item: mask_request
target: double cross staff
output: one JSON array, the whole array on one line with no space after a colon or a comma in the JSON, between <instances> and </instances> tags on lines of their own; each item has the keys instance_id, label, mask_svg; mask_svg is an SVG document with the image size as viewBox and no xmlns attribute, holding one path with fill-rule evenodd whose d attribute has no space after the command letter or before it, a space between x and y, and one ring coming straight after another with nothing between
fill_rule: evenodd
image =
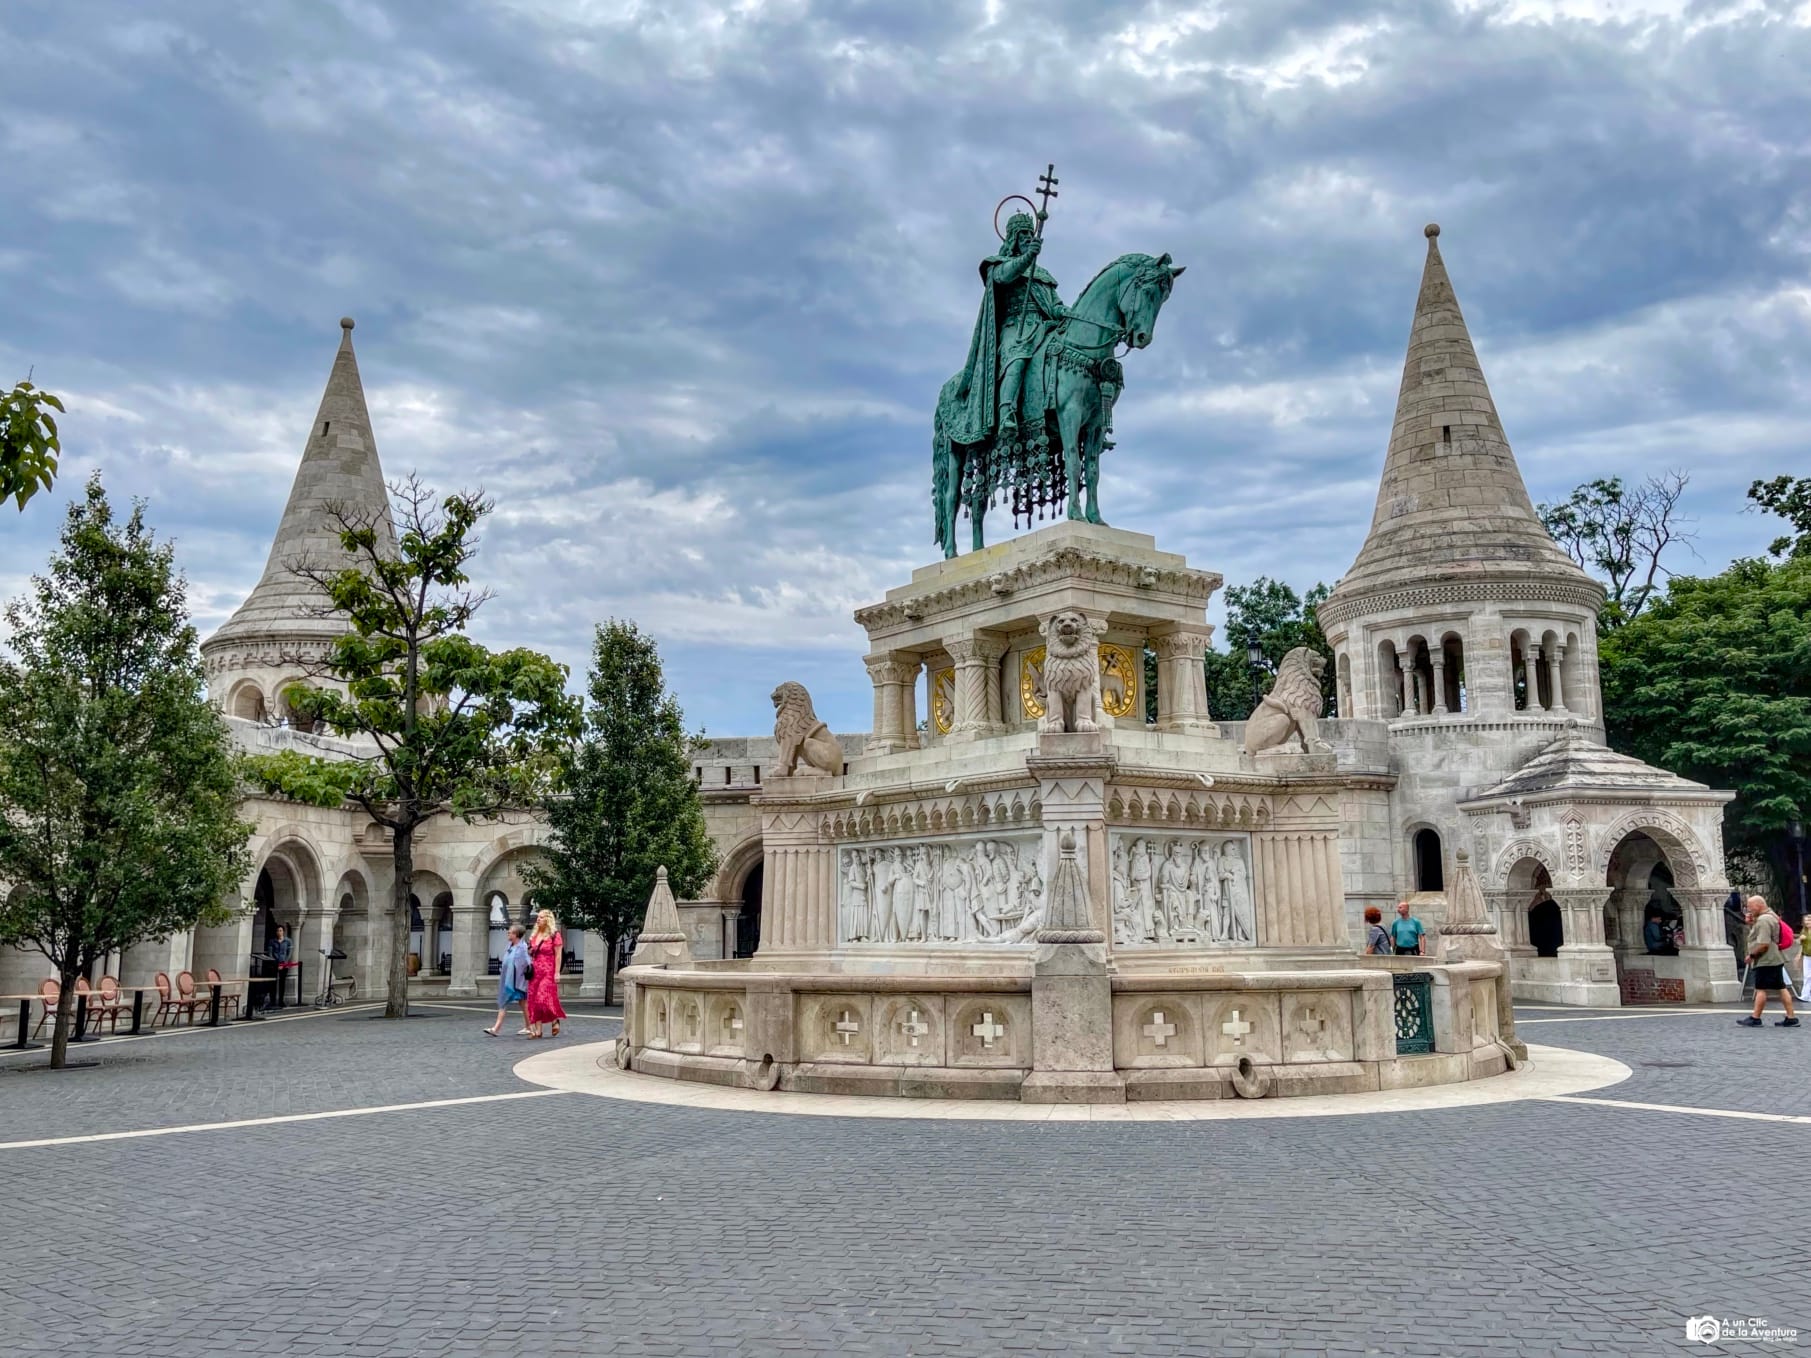
<instances>
[{"instance_id":1,"label":"double cross staff","mask_svg":"<svg viewBox=\"0 0 1811 1358\"><path fill-rule=\"evenodd\" d=\"M1054 164L1050 163L1038 182L1041 204L1037 212L1036 235L1041 238L1043 226L1048 215L1047 207L1049 199L1060 196L1055 189L1059 181L1054 175Z\"/></svg>"}]
</instances>

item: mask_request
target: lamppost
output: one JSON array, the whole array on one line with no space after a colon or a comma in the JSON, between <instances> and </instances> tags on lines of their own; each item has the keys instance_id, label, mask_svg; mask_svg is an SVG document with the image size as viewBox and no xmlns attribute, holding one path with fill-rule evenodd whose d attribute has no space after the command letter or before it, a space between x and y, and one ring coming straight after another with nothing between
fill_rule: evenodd
<instances>
[{"instance_id":1,"label":"lamppost","mask_svg":"<svg viewBox=\"0 0 1811 1358\"><path fill-rule=\"evenodd\" d=\"M1802 928L1806 909L1806 886L1803 859L1803 826L1799 819L1795 818L1788 823L1787 831L1790 841L1793 882L1790 897L1796 918L1790 922L1797 928Z\"/></svg>"},{"instance_id":2,"label":"lamppost","mask_svg":"<svg viewBox=\"0 0 1811 1358\"><path fill-rule=\"evenodd\" d=\"M1248 667L1251 672L1253 688L1253 705L1252 709L1254 716L1262 700L1261 680L1266 668L1265 658L1261 647L1257 641L1253 640L1247 646Z\"/></svg>"}]
</instances>

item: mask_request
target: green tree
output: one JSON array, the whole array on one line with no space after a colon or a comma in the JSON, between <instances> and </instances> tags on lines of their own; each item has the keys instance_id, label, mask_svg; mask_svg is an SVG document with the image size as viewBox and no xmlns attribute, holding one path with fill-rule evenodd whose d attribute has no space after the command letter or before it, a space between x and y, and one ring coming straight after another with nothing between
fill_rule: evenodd
<instances>
[{"instance_id":1,"label":"green tree","mask_svg":"<svg viewBox=\"0 0 1811 1358\"><path fill-rule=\"evenodd\" d=\"M619 940L640 927L658 868L665 866L673 892L682 900L702 889L718 864L690 767L690 754L702 736L686 734L679 704L667 690L656 644L631 622L610 621L596 630L583 739L569 749L562 763L558 794L545 803L551 833L545 861L524 870L538 903L556 911L563 921L603 936L606 1002L612 1002Z\"/></svg>"},{"instance_id":2,"label":"green tree","mask_svg":"<svg viewBox=\"0 0 1811 1358\"><path fill-rule=\"evenodd\" d=\"M1246 720L1255 708L1257 686L1267 692L1284 657L1296 647L1306 646L1326 657L1328 663L1321 679L1326 712L1333 713L1336 694L1334 658L1317 621L1316 611L1331 591L1324 583L1316 583L1303 598L1285 583L1261 576L1249 586L1231 586L1226 591L1227 621L1220 634L1226 650L1210 651L1206 659L1210 710L1217 720ZM1249 647L1256 642L1263 660L1255 676L1250 662Z\"/></svg>"},{"instance_id":3,"label":"green tree","mask_svg":"<svg viewBox=\"0 0 1811 1358\"><path fill-rule=\"evenodd\" d=\"M64 405L56 395L36 389L27 379L0 396L0 500L13 499L21 510L36 492L51 489L59 461L60 443L56 421L49 411L64 412Z\"/></svg>"},{"instance_id":4,"label":"green tree","mask_svg":"<svg viewBox=\"0 0 1811 1358\"><path fill-rule=\"evenodd\" d=\"M207 699L194 630L186 616L186 584L174 568L171 545L156 543L138 503L124 523L118 523L97 475L69 511L58 549L26 594L6 605L10 655L0 656L0 879L11 888L0 908L0 945L19 944L42 953L56 969L65 999L56 1020L50 1065L62 1067L73 1022L73 983L107 953L231 919L251 827L237 819L239 792L227 728Z\"/></svg>"},{"instance_id":5,"label":"green tree","mask_svg":"<svg viewBox=\"0 0 1811 1358\"><path fill-rule=\"evenodd\" d=\"M1786 519L1792 526L1793 534L1774 539L1768 549L1774 556L1811 556L1811 477L1778 476L1769 480L1755 480L1746 494L1754 507Z\"/></svg>"},{"instance_id":6,"label":"green tree","mask_svg":"<svg viewBox=\"0 0 1811 1358\"><path fill-rule=\"evenodd\" d=\"M1640 617L1603 636L1600 655L1606 723L1611 744L1696 780L1738 792L1725 814L1725 844L1732 857L1766 860L1779 882L1787 878L1785 826L1811 804L1811 555L1797 555L1779 564L1743 559L1711 578L1674 577L1664 597L1651 603Z\"/></svg>"},{"instance_id":7,"label":"green tree","mask_svg":"<svg viewBox=\"0 0 1811 1358\"><path fill-rule=\"evenodd\" d=\"M1652 477L1632 490L1619 477L1599 478L1578 487L1567 500L1538 506L1537 512L1550 535L1581 568L1596 575L1606 586L1606 600L1600 612L1599 629L1606 632L1640 615L1668 573L1661 560L1669 548L1695 536L1678 509L1690 477L1676 470Z\"/></svg>"},{"instance_id":8,"label":"green tree","mask_svg":"<svg viewBox=\"0 0 1811 1358\"><path fill-rule=\"evenodd\" d=\"M341 505L327 507L346 555L336 560L295 562L295 572L316 586L351 628L320 658L297 657L320 684L292 686L285 696L303 718L371 744L368 758L329 758L288 750L247 761L257 780L268 791L321 806L355 805L391 831L394 878L386 1017L407 1016L407 957L414 836L423 824L442 814L472 821L539 804L557 767L559 749L577 731L578 704L564 692L567 670L546 656L524 648L492 653L464 633L489 594L469 589L468 564L478 548L472 531L493 506L479 494L452 493L440 501L414 477L391 488L397 504L377 512Z\"/></svg>"}]
</instances>

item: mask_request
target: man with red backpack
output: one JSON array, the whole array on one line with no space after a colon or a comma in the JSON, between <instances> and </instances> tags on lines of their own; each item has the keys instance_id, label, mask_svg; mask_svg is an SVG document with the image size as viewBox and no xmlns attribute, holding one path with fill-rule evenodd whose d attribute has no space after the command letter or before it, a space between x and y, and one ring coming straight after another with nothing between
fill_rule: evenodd
<instances>
[{"instance_id":1,"label":"man with red backpack","mask_svg":"<svg viewBox=\"0 0 1811 1358\"><path fill-rule=\"evenodd\" d=\"M1755 1000L1752 1015L1737 1021L1740 1026L1760 1028L1769 990L1778 992L1786 1016L1774 1026L1795 1027L1800 1025L1795 1015L1792 992L1785 978L1785 957L1781 947L1794 943L1787 925L1770 910L1762 896L1750 896L1746 903L1745 913L1748 923L1747 956L1755 987Z\"/></svg>"}]
</instances>

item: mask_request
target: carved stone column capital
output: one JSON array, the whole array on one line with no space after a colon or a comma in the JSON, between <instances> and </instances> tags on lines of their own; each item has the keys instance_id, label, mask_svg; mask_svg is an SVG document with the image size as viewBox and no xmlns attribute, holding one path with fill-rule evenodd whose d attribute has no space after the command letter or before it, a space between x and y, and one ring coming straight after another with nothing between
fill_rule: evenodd
<instances>
[{"instance_id":1,"label":"carved stone column capital","mask_svg":"<svg viewBox=\"0 0 1811 1358\"><path fill-rule=\"evenodd\" d=\"M1201 631L1175 631L1151 637L1151 645L1159 661L1176 660L1202 661L1210 645L1212 628L1208 628Z\"/></svg>"}]
</instances>

